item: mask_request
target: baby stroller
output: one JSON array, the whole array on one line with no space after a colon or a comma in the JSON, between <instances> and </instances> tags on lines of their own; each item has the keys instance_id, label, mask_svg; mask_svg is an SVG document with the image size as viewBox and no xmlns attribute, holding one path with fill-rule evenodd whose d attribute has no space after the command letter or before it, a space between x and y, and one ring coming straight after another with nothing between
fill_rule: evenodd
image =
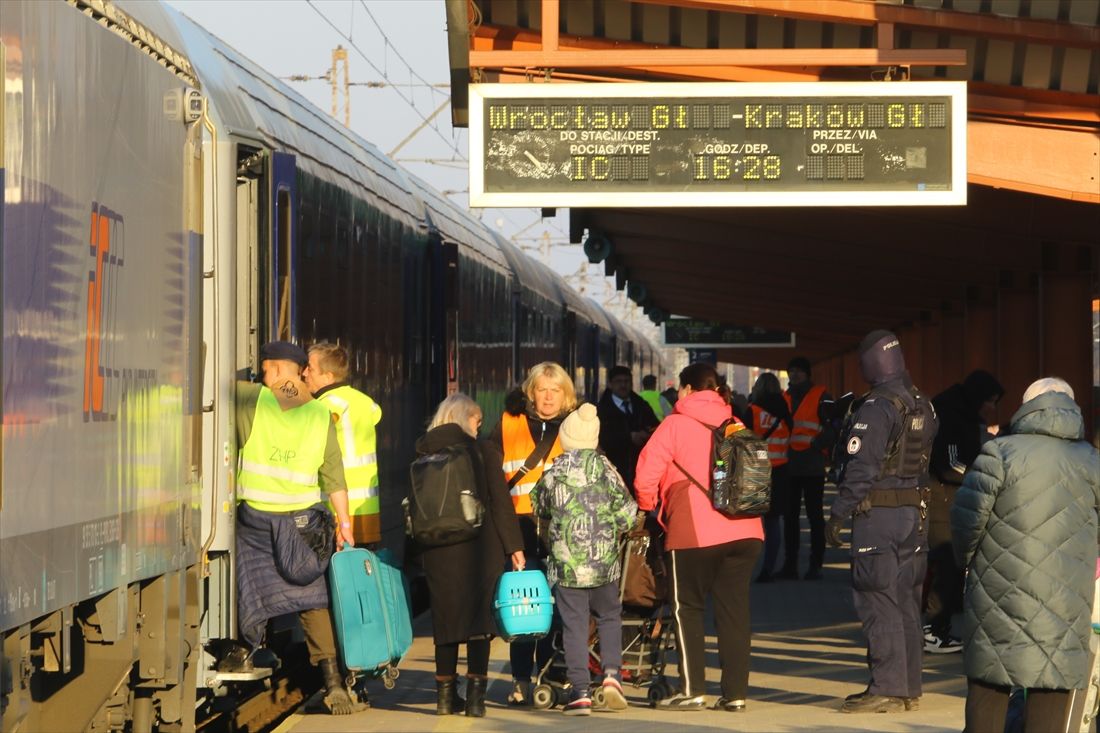
<instances>
[{"instance_id":1,"label":"baby stroller","mask_svg":"<svg viewBox=\"0 0 1100 733\"><path fill-rule=\"evenodd\" d=\"M662 533L655 521L650 518L625 535L620 546L620 598L623 603L623 648L622 681L637 688L648 687L648 697L651 702L671 695L671 687L664 677L667 654L676 647L672 621L667 604L667 586L664 568ZM554 653L538 673L532 695L533 706L537 709L549 709L566 702L571 687L567 679L560 629L552 632ZM599 683L602 665L594 621L590 621L589 665L594 681L592 700L595 707L603 707L603 690Z\"/></svg>"}]
</instances>

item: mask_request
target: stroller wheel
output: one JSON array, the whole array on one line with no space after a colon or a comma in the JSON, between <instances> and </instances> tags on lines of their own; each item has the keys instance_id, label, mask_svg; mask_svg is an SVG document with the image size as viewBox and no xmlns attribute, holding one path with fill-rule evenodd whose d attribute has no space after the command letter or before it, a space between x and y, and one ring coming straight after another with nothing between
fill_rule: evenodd
<instances>
[{"instance_id":1,"label":"stroller wheel","mask_svg":"<svg viewBox=\"0 0 1100 733\"><path fill-rule=\"evenodd\" d=\"M671 694L671 688L667 682L663 679L658 679L651 684L647 696L650 703L651 707L656 707L657 703Z\"/></svg>"},{"instance_id":2,"label":"stroller wheel","mask_svg":"<svg viewBox=\"0 0 1100 733\"><path fill-rule=\"evenodd\" d=\"M532 702L535 709L543 710L552 708L556 702L556 697L554 689L550 686L546 684L539 684L534 689L532 695Z\"/></svg>"}]
</instances>

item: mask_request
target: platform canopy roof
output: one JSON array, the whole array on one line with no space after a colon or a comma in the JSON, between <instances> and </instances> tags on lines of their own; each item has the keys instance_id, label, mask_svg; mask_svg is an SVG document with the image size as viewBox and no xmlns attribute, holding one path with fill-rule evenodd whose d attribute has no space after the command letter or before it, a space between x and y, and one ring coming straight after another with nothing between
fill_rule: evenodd
<instances>
[{"instance_id":1,"label":"platform canopy roof","mask_svg":"<svg viewBox=\"0 0 1100 733\"><path fill-rule=\"evenodd\" d=\"M665 312L797 332L799 351L815 361L849 351L869 329L917 324L962 311L967 303L991 299L999 289L1032 287L1036 272L1096 270L1100 208L1100 0L480 0L447 0L454 123L467 125L469 82L726 81L738 82L867 81L885 77L966 82L968 203L965 207L728 208L574 208L570 214L574 242L596 230L613 244L605 268L621 282L641 284L649 307ZM771 366L785 366L789 348L719 353L722 360Z\"/></svg>"}]
</instances>

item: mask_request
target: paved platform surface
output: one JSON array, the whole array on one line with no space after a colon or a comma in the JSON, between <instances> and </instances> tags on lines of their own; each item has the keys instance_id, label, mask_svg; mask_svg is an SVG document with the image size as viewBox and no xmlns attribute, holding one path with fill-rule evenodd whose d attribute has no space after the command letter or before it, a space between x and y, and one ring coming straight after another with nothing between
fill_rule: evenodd
<instances>
[{"instance_id":1,"label":"paved platform surface","mask_svg":"<svg viewBox=\"0 0 1100 733\"><path fill-rule=\"evenodd\" d=\"M644 689L625 688L632 707L621 713L597 713L585 718L566 717L559 709L544 711L509 708L502 703L510 687L506 646L500 639L493 642L486 718L478 719L459 716L438 717L434 713L433 649L427 615L418 620L416 638L394 690L384 690L380 682L369 682L372 709L352 716L339 717L298 711L280 725L277 733L299 733L451 731L536 731L571 730L642 733L673 730L686 733L729 729L753 733L872 731L935 733L962 730L965 692L961 653L924 656L924 694L918 711L893 714L845 714L838 711L843 697L866 687L865 651L852 605L846 551L829 550L824 581L789 581L752 585L752 652L748 706L744 713L705 711L675 714L648 708ZM712 700L720 693L716 637L711 635L708 639L708 691ZM676 680L675 665L668 672Z\"/></svg>"}]
</instances>

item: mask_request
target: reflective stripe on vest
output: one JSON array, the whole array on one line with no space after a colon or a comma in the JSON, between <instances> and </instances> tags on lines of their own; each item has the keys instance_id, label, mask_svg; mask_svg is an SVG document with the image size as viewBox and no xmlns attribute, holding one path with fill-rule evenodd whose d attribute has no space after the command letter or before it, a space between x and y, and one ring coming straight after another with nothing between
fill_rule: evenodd
<instances>
[{"instance_id":1,"label":"reflective stripe on vest","mask_svg":"<svg viewBox=\"0 0 1100 733\"><path fill-rule=\"evenodd\" d=\"M380 508L375 426L381 421L382 409L369 397L349 385L343 385L324 393L318 398L328 409L334 417L348 491L349 516L379 514Z\"/></svg>"},{"instance_id":2,"label":"reflective stripe on vest","mask_svg":"<svg viewBox=\"0 0 1100 733\"><path fill-rule=\"evenodd\" d=\"M502 467L507 482L524 466L528 457L536 449L536 443L531 434L526 415L515 416L505 412L502 418L502 446L504 453ZM510 490L516 514L531 514L533 510L528 495L542 474L544 468L552 464L552 460L563 453L560 443L560 437L556 437L546 458L527 473Z\"/></svg>"},{"instance_id":3,"label":"reflective stripe on vest","mask_svg":"<svg viewBox=\"0 0 1100 733\"><path fill-rule=\"evenodd\" d=\"M790 432L785 422L780 421L779 425L775 428L767 439L769 459L772 466L779 466L788 462L788 449L790 438ZM760 436L764 435L778 419L756 405L750 405L752 412L752 430Z\"/></svg>"},{"instance_id":4,"label":"reflective stripe on vest","mask_svg":"<svg viewBox=\"0 0 1100 733\"><path fill-rule=\"evenodd\" d=\"M819 410L821 401L825 391L825 387L814 385L807 393L800 403L797 410L793 410L793 428L790 438L790 450L801 451L810 450L813 439L819 435L822 428L819 418ZM793 404L789 391L783 394L789 407Z\"/></svg>"},{"instance_id":5,"label":"reflective stripe on vest","mask_svg":"<svg viewBox=\"0 0 1100 733\"><path fill-rule=\"evenodd\" d=\"M238 499L261 511L286 512L304 509L321 500L318 473L323 464L330 417L327 409L315 400L284 411L269 388L263 387L260 391L251 433L239 456L238 483Z\"/></svg>"}]
</instances>

